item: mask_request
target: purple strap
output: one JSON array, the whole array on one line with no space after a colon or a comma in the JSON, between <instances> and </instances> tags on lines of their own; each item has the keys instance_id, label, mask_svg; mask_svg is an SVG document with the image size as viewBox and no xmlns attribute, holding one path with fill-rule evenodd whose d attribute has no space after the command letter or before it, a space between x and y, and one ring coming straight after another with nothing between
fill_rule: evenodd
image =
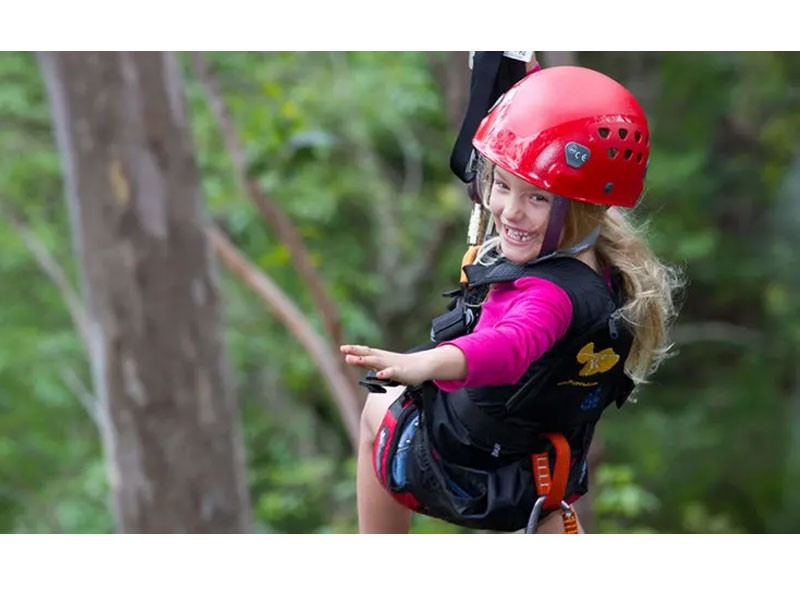
<instances>
[{"instance_id":1,"label":"purple strap","mask_svg":"<svg viewBox=\"0 0 800 600\"><path fill-rule=\"evenodd\" d=\"M568 200L560 196L555 196L551 209L547 228L545 232L539 257L544 257L557 251L559 241L563 228L566 216L568 205Z\"/></svg>"}]
</instances>

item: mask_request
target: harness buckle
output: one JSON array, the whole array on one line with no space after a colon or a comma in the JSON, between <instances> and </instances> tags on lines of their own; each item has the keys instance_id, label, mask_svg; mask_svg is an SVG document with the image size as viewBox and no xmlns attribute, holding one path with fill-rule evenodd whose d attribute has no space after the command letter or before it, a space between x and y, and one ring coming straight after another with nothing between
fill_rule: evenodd
<instances>
[{"instance_id":1,"label":"harness buckle","mask_svg":"<svg viewBox=\"0 0 800 600\"><path fill-rule=\"evenodd\" d=\"M382 379L374 376L375 370L370 370L367 376L366 376L357 383L362 386L368 389L369 392L374 393L386 393L386 387L393 387L403 385L402 383L389 379Z\"/></svg>"}]
</instances>

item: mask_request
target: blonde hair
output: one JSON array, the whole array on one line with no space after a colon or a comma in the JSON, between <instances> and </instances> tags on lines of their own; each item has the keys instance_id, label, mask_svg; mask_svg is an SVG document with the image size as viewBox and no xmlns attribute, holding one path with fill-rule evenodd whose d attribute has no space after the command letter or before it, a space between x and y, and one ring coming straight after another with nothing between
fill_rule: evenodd
<instances>
[{"instance_id":1,"label":"blonde hair","mask_svg":"<svg viewBox=\"0 0 800 600\"><path fill-rule=\"evenodd\" d=\"M625 364L625 372L637 384L646 382L648 376L655 372L663 360L671 355L672 344L668 333L678 311L678 295L684 284L680 270L676 267L665 264L658 259L646 241L646 225L636 226L625 211L615 207L608 208L582 202L570 202L561 243L561 247L567 247L588 235L596 225L600 225L599 235L594 248L601 264L617 268L620 273L626 302L621 311L622 316L631 327L634 334L633 345Z\"/></svg>"},{"instance_id":2,"label":"blonde hair","mask_svg":"<svg viewBox=\"0 0 800 600\"><path fill-rule=\"evenodd\" d=\"M646 225L636 226L626 212L618 208L569 200L559 248L572 247L590 235L595 228L599 226L599 235L593 248L602 266L615 267L619 270L626 302L621 311L622 317L630 326L634 335L633 345L625 364L625 373L637 384L646 382L648 376L655 372L663 360L671 355L672 344L669 338L669 330L678 312L678 295L684 284L680 270L659 260L646 242ZM490 265L499 254L499 237L493 237L483 243L478 253L477 262ZM487 206L493 180L493 165L486 165L483 175L485 205Z\"/></svg>"}]
</instances>

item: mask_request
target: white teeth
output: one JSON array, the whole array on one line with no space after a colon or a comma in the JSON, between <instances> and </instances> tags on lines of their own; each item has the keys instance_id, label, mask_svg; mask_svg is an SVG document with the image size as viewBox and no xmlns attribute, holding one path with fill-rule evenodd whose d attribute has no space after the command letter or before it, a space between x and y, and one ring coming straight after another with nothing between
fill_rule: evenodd
<instances>
[{"instance_id":1,"label":"white teeth","mask_svg":"<svg viewBox=\"0 0 800 600\"><path fill-rule=\"evenodd\" d=\"M534 233L527 233L512 229L505 225L505 231L508 237L521 242L525 242L530 240L534 237Z\"/></svg>"}]
</instances>

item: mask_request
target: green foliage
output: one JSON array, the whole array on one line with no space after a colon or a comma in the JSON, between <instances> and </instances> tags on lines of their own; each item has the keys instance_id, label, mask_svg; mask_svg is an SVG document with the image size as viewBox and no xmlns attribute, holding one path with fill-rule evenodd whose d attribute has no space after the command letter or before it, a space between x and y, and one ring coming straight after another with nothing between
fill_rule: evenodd
<instances>
[{"instance_id":1,"label":"green foliage","mask_svg":"<svg viewBox=\"0 0 800 600\"><path fill-rule=\"evenodd\" d=\"M652 155L645 204L637 211L659 256L684 267L690 285L676 331L677 353L637 395L640 401L608 415L601 426L606 462L593 475L597 530L610 532L800 532L800 426L800 384L794 359L800 346L800 277L795 250L800 228L800 112L800 59L795 53L580 53L580 63L603 70L636 89L652 122ZM439 293L456 285L470 206L447 166L452 139L442 95L423 53L307 53L215 53L210 56L246 150L248 171L297 226L326 288L338 304L346 339L404 349L426 339L429 319L445 306ZM13 224L0 219L0 532L105 532L113 529L100 440L84 404L91 380L85 355L59 290L44 275ZM354 461L336 411L314 365L299 344L253 293L223 271L227 342L243 419L256 530L266 532L355 532ZM16 212L34 237L55 256L76 288L78 284L58 156L54 145L44 87L34 55L7 52L0 59L0 200ZM207 211L254 263L270 275L321 332L321 321L285 247L238 184L231 161L200 87L185 61L186 93ZM454 533L462 529L415 515L413 532ZM424 277L410 288L407 283L420 264ZM434 232L445 237L434 247Z\"/></svg>"},{"instance_id":2,"label":"green foliage","mask_svg":"<svg viewBox=\"0 0 800 600\"><path fill-rule=\"evenodd\" d=\"M641 524L643 517L655 513L659 507L659 500L651 493L642 488L636 483L633 470L630 466L602 464L595 473L596 498L594 505L595 517L598 523L597 533L652 533L653 530Z\"/></svg>"}]
</instances>

